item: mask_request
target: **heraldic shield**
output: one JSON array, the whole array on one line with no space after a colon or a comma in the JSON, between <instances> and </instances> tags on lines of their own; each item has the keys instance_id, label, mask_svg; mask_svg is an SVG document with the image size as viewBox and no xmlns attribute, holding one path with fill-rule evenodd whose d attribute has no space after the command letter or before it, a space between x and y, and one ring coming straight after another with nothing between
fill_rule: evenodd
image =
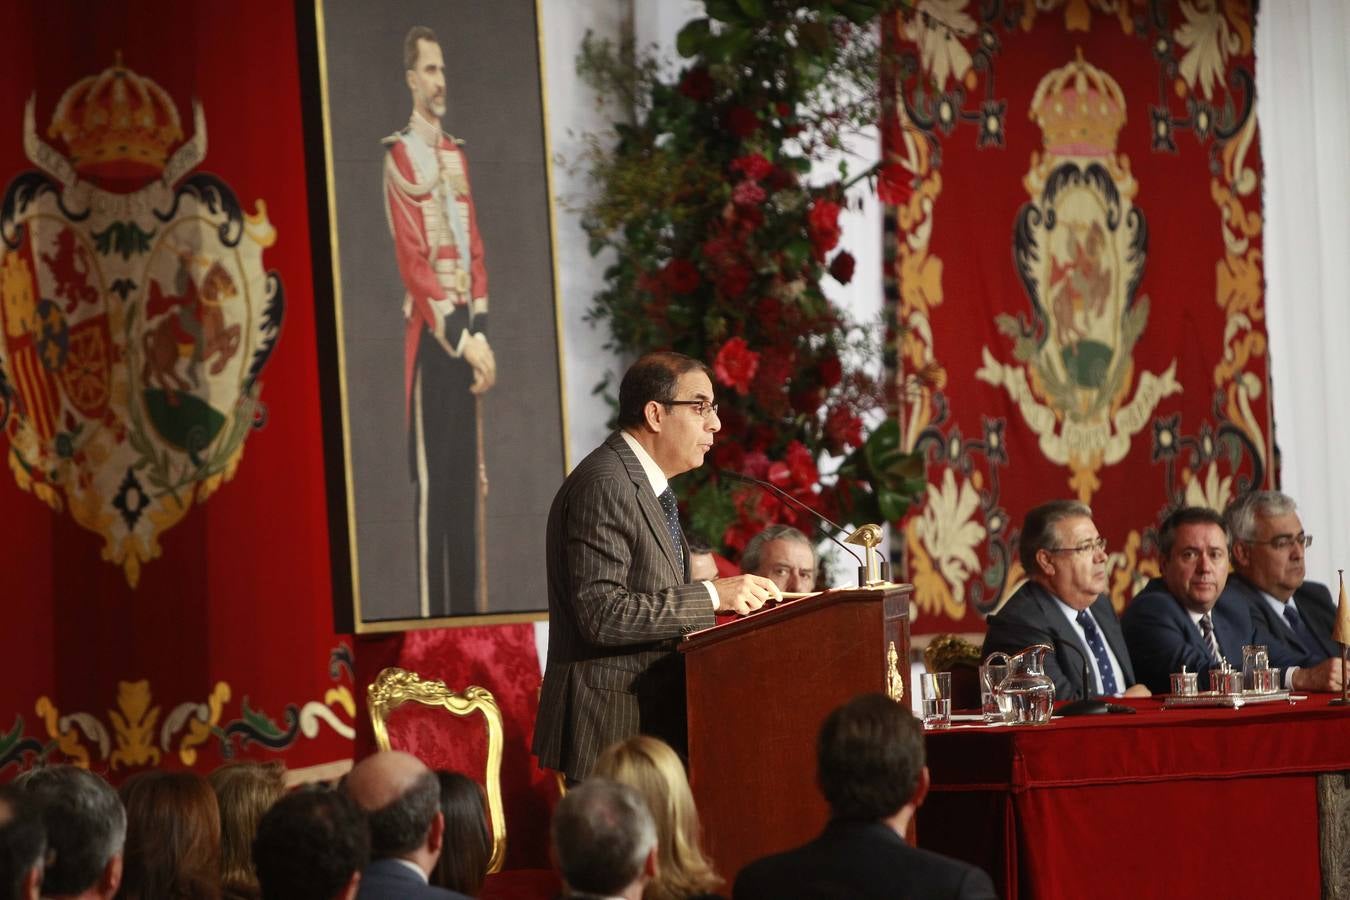
<instances>
[{"instance_id":1,"label":"heraldic shield","mask_svg":"<svg viewBox=\"0 0 1350 900\"><path fill-rule=\"evenodd\" d=\"M1099 469L1120 462L1162 398L1182 390L1175 376L1176 360L1160 375L1140 370L1132 398L1129 393L1136 369L1132 353L1148 322L1149 299L1136 294L1143 276L1148 244L1145 215L1132 202L1139 188L1126 157L1116 151L1117 136L1125 121L1125 102L1118 84L1106 73L1084 61L1080 49L1076 60L1044 76L1032 100L1029 116L1041 126L1045 154L1035 153L1023 181L1029 199L1020 209L1014 226L1013 249L1019 277L1031 303L1031 315L999 315L998 330L1012 339L1015 365L998 362L986 346L977 378L1004 388L1038 438L1041 451L1051 460L1070 469L1069 485L1085 503L1099 487Z\"/></svg>"},{"instance_id":2,"label":"heraldic shield","mask_svg":"<svg viewBox=\"0 0 1350 900\"><path fill-rule=\"evenodd\" d=\"M262 200L246 215L230 187L216 176L193 172L206 153L205 112L194 103L194 134L185 142L176 105L162 87L123 66L120 57L113 66L70 87L59 100L44 141L35 127L35 97L26 104L24 150L37 169L19 174L7 185L0 216L0 424L9 440L8 465L20 487L104 538L103 554L135 587L142 564L160 555L158 537L235 474L249 432L265 423L260 380L279 335L285 304L280 278L264 269L262 252L276 240Z\"/></svg>"}]
</instances>

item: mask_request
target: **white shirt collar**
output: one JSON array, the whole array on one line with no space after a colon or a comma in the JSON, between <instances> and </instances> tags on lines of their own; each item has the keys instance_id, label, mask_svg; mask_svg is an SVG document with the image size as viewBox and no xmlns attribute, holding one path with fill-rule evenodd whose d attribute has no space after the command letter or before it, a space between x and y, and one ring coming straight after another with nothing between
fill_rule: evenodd
<instances>
[{"instance_id":1,"label":"white shirt collar","mask_svg":"<svg viewBox=\"0 0 1350 900\"><path fill-rule=\"evenodd\" d=\"M654 493L659 498L669 485L669 481L660 468L634 436L625 430L621 430L620 434L637 457L648 479Z\"/></svg>"},{"instance_id":2,"label":"white shirt collar","mask_svg":"<svg viewBox=\"0 0 1350 900\"><path fill-rule=\"evenodd\" d=\"M428 875L418 864L406 859L394 857L391 861L401 864L417 874L423 884L429 883Z\"/></svg>"}]
</instances>

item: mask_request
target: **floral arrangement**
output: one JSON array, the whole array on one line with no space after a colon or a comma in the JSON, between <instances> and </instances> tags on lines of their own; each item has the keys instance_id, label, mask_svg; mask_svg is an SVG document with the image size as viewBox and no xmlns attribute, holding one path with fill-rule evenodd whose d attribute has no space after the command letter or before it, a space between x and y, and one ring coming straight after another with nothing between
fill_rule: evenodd
<instances>
[{"instance_id":1,"label":"floral arrangement","mask_svg":"<svg viewBox=\"0 0 1350 900\"><path fill-rule=\"evenodd\" d=\"M851 178L845 164L827 184L806 182L814 161L837 149L848 132L878 120L879 45L872 25L890 0L783 2L772 0L707 0L705 16L684 26L676 42L686 65L674 74L625 47L587 38L578 60L579 73L602 93L626 106L629 121L615 126L618 141L609 147L593 136L586 162L597 190L582 214L592 254L611 253L614 261L588 315L609 325L609 348L627 356L664 347L710 362L719 396L722 429L708 465L678 481L692 530L721 551L735 554L766 524L785 521L813 535L816 519L756 488L718 477L716 470L729 470L768 481L833 520L896 521L923 486L921 462L899 451L898 429L892 420L869 434L865 423L881 405L880 388L861 364L880 358L880 326L861 328L830 302L819 287L826 276L846 285L854 275L855 258L840 245L840 218L847 186L863 178L875 180L884 197L903 188L888 181L896 167L878 166ZM821 473L820 460L841 457L833 472Z\"/></svg>"}]
</instances>

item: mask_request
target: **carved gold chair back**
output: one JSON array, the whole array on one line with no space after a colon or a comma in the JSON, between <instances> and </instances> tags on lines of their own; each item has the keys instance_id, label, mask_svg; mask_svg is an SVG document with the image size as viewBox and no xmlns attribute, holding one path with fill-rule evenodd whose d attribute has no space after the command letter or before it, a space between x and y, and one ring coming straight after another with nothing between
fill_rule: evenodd
<instances>
[{"instance_id":1,"label":"carved gold chair back","mask_svg":"<svg viewBox=\"0 0 1350 900\"><path fill-rule=\"evenodd\" d=\"M368 706L376 743L381 750L398 749L413 753L433 767L438 767L434 760L428 760L415 744L399 740L398 718L391 715L405 703L415 703L428 708L439 708L456 717L469 717L481 713L486 731L486 763L481 778L487 797L492 837L492 851L488 869L489 874L499 872L503 865L506 842L506 826L502 801L501 778L504 732L501 710L491 692L481 686L468 686L462 693L453 691L440 680L423 680L416 673L397 667L383 669L367 690ZM395 740L391 742L390 731L391 719L394 725Z\"/></svg>"}]
</instances>

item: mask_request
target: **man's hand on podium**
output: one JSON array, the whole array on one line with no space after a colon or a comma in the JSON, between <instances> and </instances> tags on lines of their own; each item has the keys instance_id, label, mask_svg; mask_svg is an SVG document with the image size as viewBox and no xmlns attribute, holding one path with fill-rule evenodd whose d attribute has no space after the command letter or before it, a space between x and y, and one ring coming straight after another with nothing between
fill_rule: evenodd
<instances>
[{"instance_id":1,"label":"man's hand on podium","mask_svg":"<svg viewBox=\"0 0 1350 900\"><path fill-rule=\"evenodd\" d=\"M721 578L713 581L720 601L720 612L732 612L744 616L759 609L771 599L782 602L782 593L775 583L766 577L755 575L741 575L736 577Z\"/></svg>"}]
</instances>

